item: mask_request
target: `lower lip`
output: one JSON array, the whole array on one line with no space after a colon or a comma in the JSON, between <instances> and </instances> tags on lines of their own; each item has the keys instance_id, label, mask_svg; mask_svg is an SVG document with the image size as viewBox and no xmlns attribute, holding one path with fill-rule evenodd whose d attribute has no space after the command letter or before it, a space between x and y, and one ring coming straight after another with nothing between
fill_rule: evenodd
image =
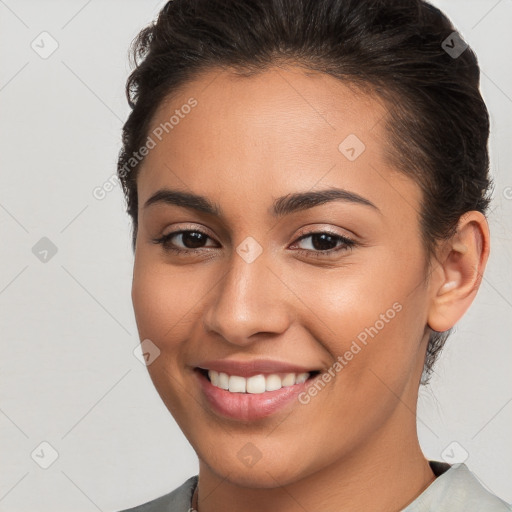
<instances>
[{"instance_id":1,"label":"lower lip","mask_svg":"<svg viewBox=\"0 0 512 512\"><path fill-rule=\"evenodd\" d=\"M199 379L202 390L208 402L214 410L216 412L223 416L244 421L252 421L264 418L276 413L284 408L292 402L299 403L298 399L298 395L306 389L306 386L310 384L310 379L303 383L285 387L278 390L256 394L244 393L233 393L215 386L211 383L205 375L198 371L195 371Z\"/></svg>"}]
</instances>

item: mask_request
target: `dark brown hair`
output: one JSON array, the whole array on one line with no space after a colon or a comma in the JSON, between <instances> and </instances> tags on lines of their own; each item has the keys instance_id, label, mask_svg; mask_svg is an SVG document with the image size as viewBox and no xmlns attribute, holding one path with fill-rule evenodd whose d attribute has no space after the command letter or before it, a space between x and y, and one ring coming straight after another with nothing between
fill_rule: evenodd
<instances>
[{"instance_id":1,"label":"dark brown hair","mask_svg":"<svg viewBox=\"0 0 512 512\"><path fill-rule=\"evenodd\" d=\"M387 107L388 158L397 169L412 177L422 189L422 201L420 214L422 234L427 256L432 255L439 242L453 235L460 217L473 209L485 213L488 207L490 186L488 149L489 115L479 90L480 73L476 56L455 32L455 28L444 14L427 2L419 0L171 0L162 9L156 21L142 30L133 42L132 52L135 68L127 80L126 90L129 104L132 110L123 128L123 146L119 154L118 173L127 201L127 210L133 221L132 245L135 251L137 231L137 171L141 163L132 157L145 143L156 110L164 99L204 71L215 68L232 70L244 75L262 71L272 66L289 63L331 75L345 82L376 93ZM439 333L431 330L422 382L427 383L436 358L450 332Z\"/></svg>"}]
</instances>

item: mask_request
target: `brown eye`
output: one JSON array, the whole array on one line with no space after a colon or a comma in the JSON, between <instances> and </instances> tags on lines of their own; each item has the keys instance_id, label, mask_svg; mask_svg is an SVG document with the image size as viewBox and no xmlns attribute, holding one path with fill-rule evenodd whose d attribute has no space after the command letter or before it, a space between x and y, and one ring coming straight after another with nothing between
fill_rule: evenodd
<instances>
[{"instance_id":1,"label":"brown eye","mask_svg":"<svg viewBox=\"0 0 512 512\"><path fill-rule=\"evenodd\" d=\"M203 248L207 248L212 246L204 246L208 240L213 240L207 234L197 230L181 230L169 233L160 238L153 240L153 243L160 244L167 250L179 253L195 252Z\"/></svg>"},{"instance_id":2,"label":"brown eye","mask_svg":"<svg viewBox=\"0 0 512 512\"><path fill-rule=\"evenodd\" d=\"M294 246L299 246L301 241L310 240L302 245L304 246L298 249L311 253L328 254L348 249L356 245L355 241L340 235L328 232L311 232L300 237Z\"/></svg>"},{"instance_id":3,"label":"brown eye","mask_svg":"<svg viewBox=\"0 0 512 512\"><path fill-rule=\"evenodd\" d=\"M200 232L194 231L185 231L171 237L171 239L175 237L181 237L181 243L187 248L193 249L197 248L202 247L208 238L205 234Z\"/></svg>"}]
</instances>

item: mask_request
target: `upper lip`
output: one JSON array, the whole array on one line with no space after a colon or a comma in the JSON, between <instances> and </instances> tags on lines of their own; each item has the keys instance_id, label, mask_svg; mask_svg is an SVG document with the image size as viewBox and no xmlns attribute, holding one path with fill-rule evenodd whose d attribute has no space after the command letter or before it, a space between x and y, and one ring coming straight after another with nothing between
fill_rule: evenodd
<instances>
[{"instance_id":1,"label":"upper lip","mask_svg":"<svg viewBox=\"0 0 512 512\"><path fill-rule=\"evenodd\" d=\"M198 368L205 370L213 370L226 373L230 375L235 375L247 378L259 374L288 373L309 373L317 370L309 368L299 365L280 361L265 359L257 359L249 361L242 361L223 359L205 361L197 365Z\"/></svg>"}]
</instances>

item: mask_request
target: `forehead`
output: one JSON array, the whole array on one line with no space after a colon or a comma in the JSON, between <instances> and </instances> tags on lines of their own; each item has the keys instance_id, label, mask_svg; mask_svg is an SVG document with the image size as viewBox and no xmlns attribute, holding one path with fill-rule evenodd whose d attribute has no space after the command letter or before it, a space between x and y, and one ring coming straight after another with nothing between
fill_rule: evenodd
<instances>
[{"instance_id":1,"label":"forehead","mask_svg":"<svg viewBox=\"0 0 512 512\"><path fill-rule=\"evenodd\" d=\"M247 142L247 135L257 136L257 140L267 145L300 142L304 148L318 143L317 137L338 139L352 129L363 138L382 136L377 125L386 115L386 107L376 95L358 89L355 85L318 72L308 71L297 67L279 68L275 67L249 76L242 76L232 71L215 69L204 72L192 81L185 84L161 103L153 119L151 130L168 121L177 110L180 115L180 128L173 121L172 135L176 138L188 136L192 130L198 136L207 133L212 144L229 134L234 143ZM189 114L185 104L193 98L198 102ZM318 136L307 145L308 136L313 134ZM178 111L184 108L187 112L183 114ZM187 123L181 122L188 117Z\"/></svg>"},{"instance_id":2,"label":"forehead","mask_svg":"<svg viewBox=\"0 0 512 512\"><path fill-rule=\"evenodd\" d=\"M385 131L386 107L378 97L328 75L293 67L289 68L272 68L251 76L239 76L227 70L209 70L183 86L160 105L154 117L148 134L156 143L143 162L138 179L140 204L157 188L172 184L200 193L217 195L220 201L232 192L237 192L239 196L272 190L273 195L312 188L317 184L357 189L357 192L376 199L389 193L390 180L408 181L401 173L397 173L386 161L387 139ZM412 195L418 194L414 183L406 183Z\"/></svg>"}]
</instances>

